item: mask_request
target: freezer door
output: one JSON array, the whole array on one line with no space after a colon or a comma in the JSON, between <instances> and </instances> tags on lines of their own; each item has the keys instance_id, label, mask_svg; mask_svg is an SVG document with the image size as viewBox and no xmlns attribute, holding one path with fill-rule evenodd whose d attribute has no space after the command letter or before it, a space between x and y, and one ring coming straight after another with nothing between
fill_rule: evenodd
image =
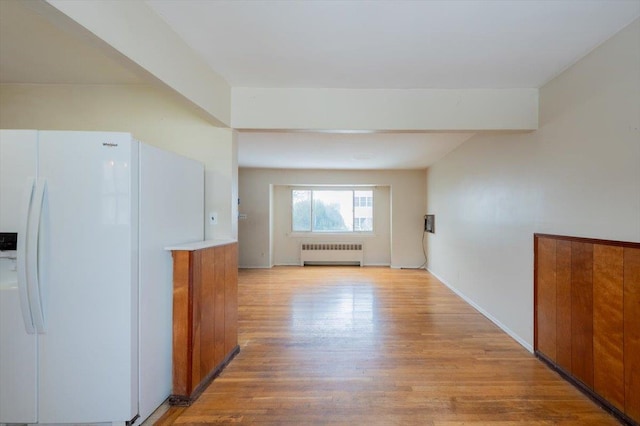
<instances>
[{"instance_id":1,"label":"freezer door","mask_svg":"<svg viewBox=\"0 0 640 426\"><path fill-rule=\"evenodd\" d=\"M41 244L39 256L40 268L40 287L44 316L44 333L39 335L39 421L45 423L80 423L129 421L137 414L137 267L138 201L137 196L138 144L124 133L68 132L39 132L39 180L46 182L47 188L40 226Z\"/></svg>"},{"instance_id":2,"label":"freezer door","mask_svg":"<svg viewBox=\"0 0 640 426\"><path fill-rule=\"evenodd\" d=\"M37 356L37 340L35 334L28 334L25 327L25 320L30 326L31 320L26 292L26 282L19 288L17 274L17 252L0 252L0 423L32 423L37 421L37 390L36 386ZM37 152L37 132L32 130L0 130L0 232L22 232L21 225L26 224L24 198L28 180L36 176Z\"/></svg>"}]
</instances>

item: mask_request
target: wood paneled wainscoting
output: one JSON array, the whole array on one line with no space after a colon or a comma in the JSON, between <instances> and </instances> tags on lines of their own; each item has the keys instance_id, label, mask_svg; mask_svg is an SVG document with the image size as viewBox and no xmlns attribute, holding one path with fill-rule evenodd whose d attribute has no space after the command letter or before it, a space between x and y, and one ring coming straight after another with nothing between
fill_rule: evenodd
<instances>
[{"instance_id":1,"label":"wood paneled wainscoting","mask_svg":"<svg viewBox=\"0 0 640 426\"><path fill-rule=\"evenodd\" d=\"M237 257L237 242L205 242L176 247L169 247L173 255L173 388L170 403L176 405L188 405L196 399L204 389L222 370L239 351L237 335L237 314L238 310L237 291L238 276Z\"/></svg>"},{"instance_id":2,"label":"wood paneled wainscoting","mask_svg":"<svg viewBox=\"0 0 640 426\"><path fill-rule=\"evenodd\" d=\"M566 378L602 404L622 420L630 424L638 424L640 420L640 243L622 242L540 234L534 234L535 277L534 281L535 307L535 353Z\"/></svg>"}]
</instances>

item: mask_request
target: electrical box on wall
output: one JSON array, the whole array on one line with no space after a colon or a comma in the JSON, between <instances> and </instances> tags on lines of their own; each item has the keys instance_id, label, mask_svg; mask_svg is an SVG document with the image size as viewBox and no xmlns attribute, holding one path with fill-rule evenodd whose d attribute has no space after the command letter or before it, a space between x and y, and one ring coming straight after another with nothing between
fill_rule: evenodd
<instances>
[{"instance_id":1,"label":"electrical box on wall","mask_svg":"<svg viewBox=\"0 0 640 426\"><path fill-rule=\"evenodd\" d=\"M218 221L218 216L217 212L212 212L214 211L210 212L209 213L208 217L209 221L209 224L212 225L217 225Z\"/></svg>"},{"instance_id":2,"label":"electrical box on wall","mask_svg":"<svg viewBox=\"0 0 640 426\"><path fill-rule=\"evenodd\" d=\"M435 215L425 215L424 218L424 231L427 232L431 233L435 233Z\"/></svg>"}]
</instances>

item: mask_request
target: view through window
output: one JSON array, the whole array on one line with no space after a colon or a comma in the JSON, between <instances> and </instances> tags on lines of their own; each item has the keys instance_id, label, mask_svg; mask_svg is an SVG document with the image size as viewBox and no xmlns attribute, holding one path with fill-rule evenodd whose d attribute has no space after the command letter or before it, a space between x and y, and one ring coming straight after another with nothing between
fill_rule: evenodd
<instances>
[{"instance_id":1,"label":"view through window","mask_svg":"<svg viewBox=\"0 0 640 426\"><path fill-rule=\"evenodd\" d=\"M292 231L297 232L373 232L373 190L367 190L327 189L311 190L293 189L292 194Z\"/></svg>"}]
</instances>

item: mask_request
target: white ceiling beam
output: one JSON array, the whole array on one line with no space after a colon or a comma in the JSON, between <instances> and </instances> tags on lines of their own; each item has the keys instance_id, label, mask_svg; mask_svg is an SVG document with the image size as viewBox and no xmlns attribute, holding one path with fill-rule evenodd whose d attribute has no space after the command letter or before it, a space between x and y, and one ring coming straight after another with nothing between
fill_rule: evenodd
<instances>
[{"instance_id":1,"label":"white ceiling beam","mask_svg":"<svg viewBox=\"0 0 640 426\"><path fill-rule=\"evenodd\" d=\"M84 1L46 0L47 3L89 31L187 100L202 110L217 122L228 127L230 123L230 103L231 89L225 80L211 69L144 1L123 1L101 0Z\"/></svg>"},{"instance_id":2,"label":"white ceiling beam","mask_svg":"<svg viewBox=\"0 0 640 426\"><path fill-rule=\"evenodd\" d=\"M232 92L232 127L238 129L261 129L314 130L337 131L341 130L408 131L531 131L538 128L538 89L416 89L394 90L344 89L282 89L233 87Z\"/></svg>"}]
</instances>

